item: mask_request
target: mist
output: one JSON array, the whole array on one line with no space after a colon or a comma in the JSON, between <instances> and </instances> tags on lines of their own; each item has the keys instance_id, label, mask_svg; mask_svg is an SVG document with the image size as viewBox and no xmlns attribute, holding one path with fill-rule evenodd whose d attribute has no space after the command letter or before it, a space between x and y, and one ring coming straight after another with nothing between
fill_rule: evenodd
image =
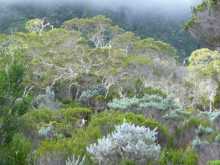
<instances>
[{"instance_id":1,"label":"mist","mask_svg":"<svg viewBox=\"0 0 220 165\"><path fill-rule=\"evenodd\" d=\"M144 12L152 12L152 11L156 14L160 13L164 14L165 13L169 15L177 16L180 15L185 15L190 13L192 6L193 6L201 1L202 0L134 0L103 0L0 0L1 3L9 4L13 4L28 5L26 4L45 6L58 6L68 4L73 4L71 5L78 4L76 5L81 4L83 5L97 7L101 9L105 8L106 9L117 10L123 7L132 10L132 11L137 13Z\"/></svg>"}]
</instances>

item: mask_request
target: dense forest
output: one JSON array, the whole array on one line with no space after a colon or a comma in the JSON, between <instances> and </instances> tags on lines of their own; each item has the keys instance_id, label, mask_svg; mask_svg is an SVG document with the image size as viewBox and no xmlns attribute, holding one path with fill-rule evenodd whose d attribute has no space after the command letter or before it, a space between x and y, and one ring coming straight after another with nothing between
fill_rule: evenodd
<instances>
[{"instance_id":1,"label":"dense forest","mask_svg":"<svg viewBox=\"0 0 220 165\"><path fill-rule=\"evenodd\" d=\"M0 12L0 157L0 165L220 165L220 32L220 2L216 0L204 0L193 8L191 17L184 15L168 19L159 15L143 15L135 14L127 7L115 10L103 8L86 7L82 3L57 6L40 6L36 4L6 3L0 7L4 12ZM130 13L132 17L127 17Z\"/></svg>"}]
</instances>

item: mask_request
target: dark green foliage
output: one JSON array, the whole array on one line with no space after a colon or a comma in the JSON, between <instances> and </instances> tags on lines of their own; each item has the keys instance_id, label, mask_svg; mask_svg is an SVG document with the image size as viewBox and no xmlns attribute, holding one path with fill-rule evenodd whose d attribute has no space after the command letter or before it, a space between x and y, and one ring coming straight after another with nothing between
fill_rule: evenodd
<instances>
[{"instance_id":1,"label":"dark green foliage","mask_svg":"<svg viewBox=\"0 0 220 165\"><path fill-rule=\"evenodd\" d=\"M5 69L0 70L0 97L1 107L3 108L5 107L12 108L12 113L17 113L21 114L25 112L27 109L31 99L27 97L23 97L24 88L23 79L25 75L25 70L24 66L19 59L15 59L15 61L11 64L7 64L5 65ZM15 101L20 98L19 105L17 103L19 103ZM19 109L20 107L22 112L19 112Z\"/></svg>"},{"instance_id":2,"label":"dark green foliage","mask_svg":"<svg viewBox=\"0 0 220 165\"><path fill-rule=\"evenodd\" d=\"M13 98L17 98L20 94L21 95L22 90L21 92L22 87L21 84L23 76L24 70L23 71L23 66L15 63L16 64L11 65L7 71L4 70L0 72L0 91L2 100L9 100L10 98L11 95ZM11 101L13 102L15 100L10 100Z\"/></svg>"},{"instance_id":3,"label":"dark green foliage","mask_svg":"<svg viewBox=\"0 0 220 165\"><path fill-rule=\"evenodd\" d=\"M16 100L14 105L12 111L19 115L19 116L25 114L30 108L32 100L32 97L30 96L26 96L24 97Z\"/></svg>"},{"instance_id":4,"label":"dark green foliage","mask_svg":"<svg viewBox=\"0 0 220 165\"><path fill-rule=\"evenodd\" d=\"M162 165L196 165L197 163L198 158L195 152L194 152L190 150L177 150L167 149L169 150L165 150L162 152L159 164Z\"/></svg>"},{"instance_id":5,"label":"dark green foliage","mask_svg":"<svg viewBox=\"0 0 220 165\"><path fill-rule=\"evenodd\" d=\"M22 95L23 89L24 88L22 83L24 75L24 69L23 64L20 64L16 62L10 67L9 68L7 75L4 76L6 76L6 80L8 84L8 86L5 86L5 87L7 94L11 95L15 97L18 97Z\"/></svg>"},{"instance_id":6,"label":"dark green foliage","mask_svg":"<svg viewBox=\"0 0 220 165\"><path fill-rule=\"evenodd\" d=\"M10 143L13 139L15 134L19 131L21 123L20 118L20 116L27 112L30 107L31 102L32 98L28 95L23 96L23 95L25 88L24 84L25 70L26 69L24 64L23 63L22 55L20 51L18 51L12 52L8 50L8 52L4 52L4 54L2 54L1 59L0 65L3 66L0 70L0 123L1 127L0 132L0 144L2 145L6 145Z\"/></svg>"},{"instance_id":7,"label":"dark green foliage","mask_svg":"<svg viewBox=\"0 0 220 165\"><path fill-rule=\"evenodd\" d=\"M9 144L0 146L0 164L3 165L28 165L28 155L31 154L31 142L27 139L21 134L15 134L13 137L12 141Z\"/></svg>"},{"instance_id":8,"label":"dark green foliage","mask_svg":"<svg viewBox=\"0 0 220 165\"><path fill-rule=\"evenodd\" d=\"M2 145L10 143L10 142L12 139L15 133L17 133L19 129L20 125L21 124L18 116L16 115L11 115L11 110L9 109L4 109L5 113L4 111L4 116L1 116L0 119L1 119L0 121L1 125L0 134L0 144L2 144Z\"/></svg>"}]
</instances>

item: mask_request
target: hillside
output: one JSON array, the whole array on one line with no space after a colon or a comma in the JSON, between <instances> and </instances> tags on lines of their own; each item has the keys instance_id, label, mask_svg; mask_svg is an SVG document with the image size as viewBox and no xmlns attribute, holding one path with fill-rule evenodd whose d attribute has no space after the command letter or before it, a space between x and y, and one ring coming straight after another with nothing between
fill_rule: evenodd
<instances>
[{"instance_id":1,"label":"hillside","mask_svg":"<svg viewBox=\"0 0 220 165\"><path fill-rule=\"evenodd\" d=\"M142 37L117 25L109 18L102 15L88 18L72 18L59 25L55 25L48 20L37 18L26 20L23 26L23 30L10 34L0 33L0 165L218 165L220 161L220 68L220 52L213 47L194 50L184 64L179 63L179 52L170 44L148 37ZM190 23L185 26L195 35L191 29L200 27L203 25ZM198 12L204 12L210 9L206 6L203 10ZM216 12L217 6L212 6L213 13ZM206 21L206 17L197 18ZM214 44L207 39L208 43ZM201 7L200 4L195 10Z\"/></svg>"}]
</instances>

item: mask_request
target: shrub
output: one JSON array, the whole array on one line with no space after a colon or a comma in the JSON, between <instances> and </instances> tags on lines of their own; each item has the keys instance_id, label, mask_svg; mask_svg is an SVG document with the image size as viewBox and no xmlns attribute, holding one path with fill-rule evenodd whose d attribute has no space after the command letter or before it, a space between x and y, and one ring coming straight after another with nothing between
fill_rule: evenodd
<instances>
[{"instance_id":1,"label":"shrub","mask_svg":"<svg viewBox=\"0 0 220 165\"><path fill-rule=\"evenodd\" d=\"M167 94L162 91L161 89L157 88L150 87L146 87L145 89L144 87L143 93L149 95L157 95L165 98L166 96L167 98Z\"/></svg>"},{"instance_id":2,"label":"shrub","mask_svg":"<svg viewBox=\"0 0 220 165\"><path fill-rule=\"evenodd\" d=\"M217 134L216 138L215 136L215 142L216 142L220 143L220 134Z\"/></svg>"},{"instance_id":3,"label":"shrub","mask_svg":"<svg viewBox=\"0 0 220 165\"><path fill-rule=\"evenodd\" d=\"M18 115L22 115L26 113L30 108L31 107L32 97L28 96L27 96L25 97L24 97L16 99L14 106L12 110L14 110L12 111L18 114Z\"/></svg>"},{"instance_id":4,"label":"shrub","mask_svg":"<svg viewBox=\"0 0 220 165\"><path fill-rule=\"evenodd\" d=\"M200 125L197 131L198 134L201 135L211 134L211 133L215 131L213 129L209 127L205 127L201 125Z\"/></svg>"},{"instance_id":5,"label":"shrub","mask_svg":"<svg viewBox=\"0 0 220 165\"><path fill-rule=\"evenodd\" d=\"M31 149L31 143L21 134L15 134L13 137L12 141L8 144L3 146L0 146L0 164L5 165L28 165L29 163L29 157L28 157L30 153Z\"/></svg>"},{"instance_id":6,"label":"shrub","mask_svg":"<svg viewBox=\"0 0 220 165\"><path fill-rule=\"evenodd\" d=\"M191 128L196 127L194 128L199 128L199 126L202 127L209 127L210 125L209 121L205 119L194 117L190 117L184 124L184 129Z\"/></svg>"},{"instance_id":7,"label":"shrub","mask_svg":"<svg viewBox=\"0 0 220 165\"><path fill-rule=\"evenodd\" d=\"M80 101L84 103L86 102L91 98L96 96L105 95L106 91L105 87L101 85L98 85L90 89L83 91L79 99Z\"/></svg>"},{"instance_id":8,"label":"shrub","mask_svg":"<svg viewBox=\"0 0 220 165\"><path fill-rule=\"evenodd\" d=\"M36 159L35 158L34 156L33 159L34 157L33 163L34 161L33 165L64 165L66 160L66 158L62 152L52 152L50 153L46 153L40 157Z\"/></svg>"},{"instance_id":9,"label":"shrub","mask_svg":"<svg viewBox=\"0 0 220 165\"><path fill-rule=\"evenodd\" d=\"M211 160L213 161L209 161L208 164L209 165L220 165L220 160Z\"/></svg>"},{"instance_id":10,"label":"shrub","mask_svg":"<svg viewBox=\"0 0 220 165\"><path fill-rule=\"evenodd\" d=\"M170 145L171 138L166 127L163 126L158 122L152 119L146 119L144 116L131 113L124 113L116 111L110 111L106 112L99 113L93 116L90 120L89 124L86 128L78 129L72 138L55 139L43 141L40 145L36 152L37 157L41 157L47 153L57 152L61 152L68 157L72 155L86 156L86 160L89 157L86 151L86 147L95 142L104 136L106 136L115 130L115 125L119 125L126 121L133 124L137 125L152 128L150 129L158 128L158 141L161 145L165 146Z\"/></svg>"},{"instance_id":11,"label":"shrub","mask_svg":"<svg viewBox=\"0 0 220 165\"><path fill-rule=\"evenodd\" d=\"M155 128L155 130L151 130L148 128L132 125L134 124L123 123L123 124L115 127L116 130L111 134L103 138L98 140L98 143L92 144L88 147L87 146L87 151L93 156L97 162L110 165L111 164L117 164L124 159L129 160L127 159L132 160L136 162L138 164L147 164L149 161L156 160L159 158L161 146L157 144L156 143L157 137L156 139L157 133Z\"/></svg>"},{"instance_id":12,"label":"shrub","mask_svg":"<svg viewBox=\"0 0 220 165\"><path fill-rule=\"evenodd\" d=\"M192 142L192 147L193 149L197 149L201 144L207 144L210 142L206 141L202 141L199 137L196 137Z\"/></svg>"},{"instance_id":13,"label":"shrub","mask_svg":"<svg viewBox=\"0 0 220 165\"><path fill-rule=\"evenodd\" d=\"M191 113L183 110L181 109L175 109L177 110L173 110L163 116L164 119L168 120L179 121L183 121L187 118L190 117Z\"/></svg>"},{"instance_id":14,"label":"shrub","mask_svg":"<svg viewBox=\"0 0 220 165\"><path fill-rule=\"evenodd\" d=\"M170 137L168 131L168 129L162 125L157 121L151 118L146 118L142 115L138 115L133 113L125 113L117 111L108 111L106 112L100 113L96 115L92 118L88 127L88 129L97 128L97 127L100 129L101 133L101 135L106 135L111 132L114 131L115 125L119 125L123 123L124 121L137 125L152 128L150 129L158 128L158 131L164 139L169 139Z\"/></svg>"},{"instance_id":15,"label":"shrub","mask_svg":"<svg viewBox=\"0 0 220 165\"><path fill-rule=\"evenodd\" d=\"M90 113L91 113L90 109L79 107L75 107L77 108L70 108L62 109L58 111L53 111L45 109L41 109L33 111L27 113L22 117L23 123L22 130L27 136L31 136L31 138L36 137L39 135L45 138L64 137L70 137L75 133L77 128L84 126L82 122L82 120L89 120Z\"/></svg>"},{"instance_id":16,"label":"shrub","mask_svg":"<svg viewBox=\"0 0 220 165\"><path fill-rule=\"evenodd\" d=\"M50 125L46 127L41 127L38 132L40 136L47 138L52 138L54 135L53 129L54 129L52 125Z\"/></svg>"},{"instance_id":17,"label":"shrub","mask_svg":"<svg viewBox=\"0 0 220 165\"><path fill-rule=\"evenodd\" d=\"M214 111L216 112L203 112L203 114L207 115L209 119L209 120L213 122L214 121L220 116L220 112L218 111Z\"/></svg>"},{"instance_id":18,"label":"shrub","mask_svg":"<svg viewBox=\"0 0 220 165\"><path fill-rule=\"evenodd\" d=\"M191 150L185 150L187 151L182 150L178 150L169 149L165 150L164 150L161 155L159 163L161 165L169 165L167 164L172 165L195 165L197 164L198 158L196 154L196 153Z\"/></svg>"},{"instance_id":19,"label":"shrub","mask_svg":"<svg viewBox=\"0 0 220 165\"><path fill-rule=\"evenodd\" d=\"M151 108L166 111L164 110L177 109L178 107L174 101L172 99L168 98L164 98L160 96L154 95L145 95L141 100L140 107L143 108Z\"/></svg>"},{"instance_id":20,"label":"shrub","mask_svg":"<svg viewBox=\"0 0 220 165\"><path fill-rule=\"evenodd\" d=\"M147 109L154 109L164 111L172 109L173 110L181 108L170 98L166 98L156 95L146 95L141 98L134 97L130 98L115 99L114 98L112 102L108 103L108 107L112 109L126 110L130 110L131 109L135 111L140 111L140 112Z\"/></svg>"},{"instance_id":21,"label":"shrub","mask_svg":"<svg viewBox=\"0 0 220 165\"><path fill-rule=\"evenodd\" d=\"M132 107L136 107L134 106L138 107L139 101L139 99L135 97L133 98L128 98L116 99L112 99L114 100L110 103L108 103L109 108L114 109L120 109L124 110Z\"/></svg>"},{"instance_id":22,"label":"shrub","mask_svg":"<svg viewBox=\"0 0 220 165\"><path fill-rule=\"evenodd\" d=\"M31 20L30 20L26 23L25 28L28 32L40 32L42 28L44 21L40 19L33 19Z\"/></svg>"}]
</instances>

